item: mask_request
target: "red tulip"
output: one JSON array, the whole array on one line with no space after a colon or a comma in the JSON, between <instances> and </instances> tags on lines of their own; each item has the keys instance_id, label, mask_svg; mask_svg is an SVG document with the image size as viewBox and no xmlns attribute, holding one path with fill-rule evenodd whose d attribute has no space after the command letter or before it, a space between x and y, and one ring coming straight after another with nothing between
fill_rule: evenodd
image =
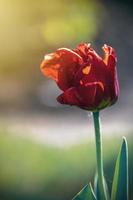
<instances>
[{"instance_id":1,"label":"red tulip","mask_svg":"<svg viewBox=\"0 0 133 200\"><path fill-rule=\"evenodd\" d=\"M65 48L59 48L56 52L49 54L45 56L43 61L41 64L41 70L44 75L49 77L55 80L58 86L63 92L57 99L61 104L65 104L74 105L84 109L94 111L102 109L115 103L118 97L118 93L119 89L116 68L116 64L117 60L115 51L112 47L105 45L103 47L104 55L103 59L99 56L89 44L84 43L79 45L76 49L72 50Z\"/></svg>"}]
</instances>

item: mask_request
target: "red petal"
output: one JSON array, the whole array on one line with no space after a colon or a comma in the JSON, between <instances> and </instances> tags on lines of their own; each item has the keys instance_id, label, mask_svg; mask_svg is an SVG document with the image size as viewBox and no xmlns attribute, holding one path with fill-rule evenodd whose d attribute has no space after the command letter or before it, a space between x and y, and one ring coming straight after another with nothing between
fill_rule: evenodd
<instances>
[{"instance_id":1,"label":"red petal","mask_svg":"<svg viewBox=\"0 0 133 200\"><path fill-rule=\"evenodd\" d=\"M80 106L79 99L78 98L78 94L76 88L72 87L73 88L70 88L63 93L59 96L57 97L57 101L62 104L64 104L75 105Z\"/></svg>"},{"instance_id":2,"label":"red petal","mask_svg":"<svg viewBox=\"0 0 133 200\"><path fill-rule=\"evenodd\" d=\"M106 65L110 68L114 68L116 65L117 59L115 50L111 47L106 45L106 43L102 48L104 52L104 59L103 60Z\"/></svg>"},{"instance_id":3,"label":"red petal","mask_svg":"<svg viewBox=\"0 0 133 200\"><path fill-rule=\"evenodd\" d=\"M106 66L101 57L91 48L90 48L88 52L88 55L90 59L88 61L85 66L80 67L80 68L77 72L75 76L75 84L78 85L79 85L80 81L81 81L85 84L93 82L103 82L105 86L106 85L108 81L108 77L109 71Z\"/></svg>"},{"instance_id":4,"label":"red petal","mask_svg":"<svg viewBox=\"0 0 133 200\"><path fill-rule=\"evenodd\" d=\"M95 110L99 106L103 99L104 90L103 85L101 82L95 82L93 83L89 83L91 84L81 86L77 88L74 88L74 87L67 90L57 98L58 102L62 104L64 104L75 105L84 109L93 110Z\"/></svg>"},{"instance_id":5,"label":"red petal","mask_svg":"<svg viewBox=\"0 0 133 200\"><path fill-rule=\"evenodd\" d=\"M102 82L91 82L93 83L89 83L85 85L80 86L77 90L80 97L81 97L80 101L81 103L81 107L87 108L91 110L95 110L100 104L104 98L104 86Z\"/></svg>"},{"instance_id":6,"label":"red petal","mask_svg":"<svg viewBox=\"0 0 133 200\"><path fill-rule=\"evenodd\" d=\"M106 64L109 71L110 77L108 81L109 81L109 84L108 89L110 92L110 96L112 103L112 104L117 100L119 91L119 87L116 68L117 59L115 50L111 47L106 45L107 44L105 44L102 49L103 49L105 55L104 56L104 63Z\"/></svg>"},{"instance_id":7,"label":"red petal","mask_svg":"<svg viewBox=\"0 0 133 200\"><path fill-rule=\"evenodd\" d=\"M90 43L86 44L88 43L82 43L78 45L74 51L77 53L83 58L84 62L86 62L88 58L88 52L90 48L91 44Z\"/></svg>"},{"instance_id":8,"label":"red petal","mask_svg":"<svg viewBox=\"0 0 133 200\"><path fill-rule=\"evenodd\" d=\"M44 57L44 60L41 65L41 69L44 75L45 75L55 80L60 88L60 89L65 90L72 86L73 86L73 79L74 75L83 62L81 57L78 54L71 50L66 48L59 48L55 53L49 54Z\"/></svg>"}]
</instances>

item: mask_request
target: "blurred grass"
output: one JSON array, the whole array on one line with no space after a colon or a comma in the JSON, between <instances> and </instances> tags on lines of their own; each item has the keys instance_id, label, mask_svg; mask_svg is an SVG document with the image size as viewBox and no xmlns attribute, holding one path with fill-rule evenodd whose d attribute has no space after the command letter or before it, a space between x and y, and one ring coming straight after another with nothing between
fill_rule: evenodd
<instances>
[{"instance_id":1,"label":"blurred grass","mask_svg":"<svg viewBox=\"0 0 133 200\"><path fill-rule=\"evenodd\" d=\"M52 200L64 200L71 199L88 181L92 181L95 173L95 147L92 142L84 144L76 145L68 149L66 148L62 149L45 145L35 143L35 142L28 139L17 137L19 136L12 135L7 131L1 130L0 133L0 199L7 200L15 199L19 200L23 199ZM114 169L116 157L120 145L120 141L117 137L113 139L104 140L104 154L105 174L107 181L111 186L112 181L112 177ZM129 156L130 188L130 198L133 197L132 191L133 179L132 169L133 167L132 154L131 154L133 147L132 136L128 136L129 148Z\"/></svg>"}]
</instances>

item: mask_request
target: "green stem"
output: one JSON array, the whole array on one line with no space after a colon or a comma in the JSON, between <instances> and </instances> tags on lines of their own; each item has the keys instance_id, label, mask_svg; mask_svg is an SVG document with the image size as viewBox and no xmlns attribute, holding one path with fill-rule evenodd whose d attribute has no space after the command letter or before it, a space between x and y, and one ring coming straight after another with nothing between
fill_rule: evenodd
<instances>
[{"instance_id":1,"label":"green stem","mask_svg":"<svg viewBox=\"0 0 133 200\"><path fill-rule=\"evenodd\" d=\"M101 199L104 200L106 200L106 196L104 184L104 179L103 166L103 162L102 147L102 140L100 127L100 123L99 112L93 112L93 116L95 131L95 135L96 149L97 165L98 182L98 185Z\"/></svg>"}]
</instances>

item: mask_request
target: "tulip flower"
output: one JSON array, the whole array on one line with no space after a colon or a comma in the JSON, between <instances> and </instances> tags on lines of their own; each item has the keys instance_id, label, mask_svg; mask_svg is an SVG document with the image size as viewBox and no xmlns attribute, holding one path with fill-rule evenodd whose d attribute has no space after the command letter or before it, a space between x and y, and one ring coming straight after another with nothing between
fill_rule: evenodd
<instances>
[{"instance_id":1,"label":"tulip flower","mask_svg":"<svg viewBox=\"0 0 133 200\"><path fill-rule=\"evenodd\" d=\"M63 92L60 96L57 97L58 102L62 104L74 105L84 109L93 111L100 110L115 103L118 97L118 92L119 90L117 77L116 66L117 59L115 51L112 47L105 45L103 47L104 54L104 58L101 58L89 44L84 43L79 45L76 49L72 50L67 48L63 48L57 49L57 51L53 53L49 54L45 56L43 61L41 64L41 70L44 75L51 78L56 82L58 86Z\"/></svg>"},{"instance_id":2,"label":"tulip flower","mask_svg":"<svg viewBox=\"0 0 133 200\"><path fill-rule=\"evenodd\" d=\"M119 93L119 86L117 76L117 72L116 67L117 59L115 50L111 46L105 45L102 47L104 54L103 58L97 54L90 44L83 43L78 45L76 49L61 48L52 53L45 55L44 59L41 64L41 70L44 75L53 79L57 83L58 87L62 90L62 94L57 97L58 102L62 104L74 105L83 109L87 110L92 111L93 115L95 134L96 149L97 169L97 180L95 186L95 195L91 185L86 186L75 196L73 200L86 200L84 199L93 200L110 200L110 195L108 191L106 182L104 177L103 164L102 139L100 124L99 111L104 108L113 105L117 101ZM113 183L111 195L111 200L128 200L128 151L126 139L124 138L118 157L115 170Z\"/></svg>"}]
</instances>

